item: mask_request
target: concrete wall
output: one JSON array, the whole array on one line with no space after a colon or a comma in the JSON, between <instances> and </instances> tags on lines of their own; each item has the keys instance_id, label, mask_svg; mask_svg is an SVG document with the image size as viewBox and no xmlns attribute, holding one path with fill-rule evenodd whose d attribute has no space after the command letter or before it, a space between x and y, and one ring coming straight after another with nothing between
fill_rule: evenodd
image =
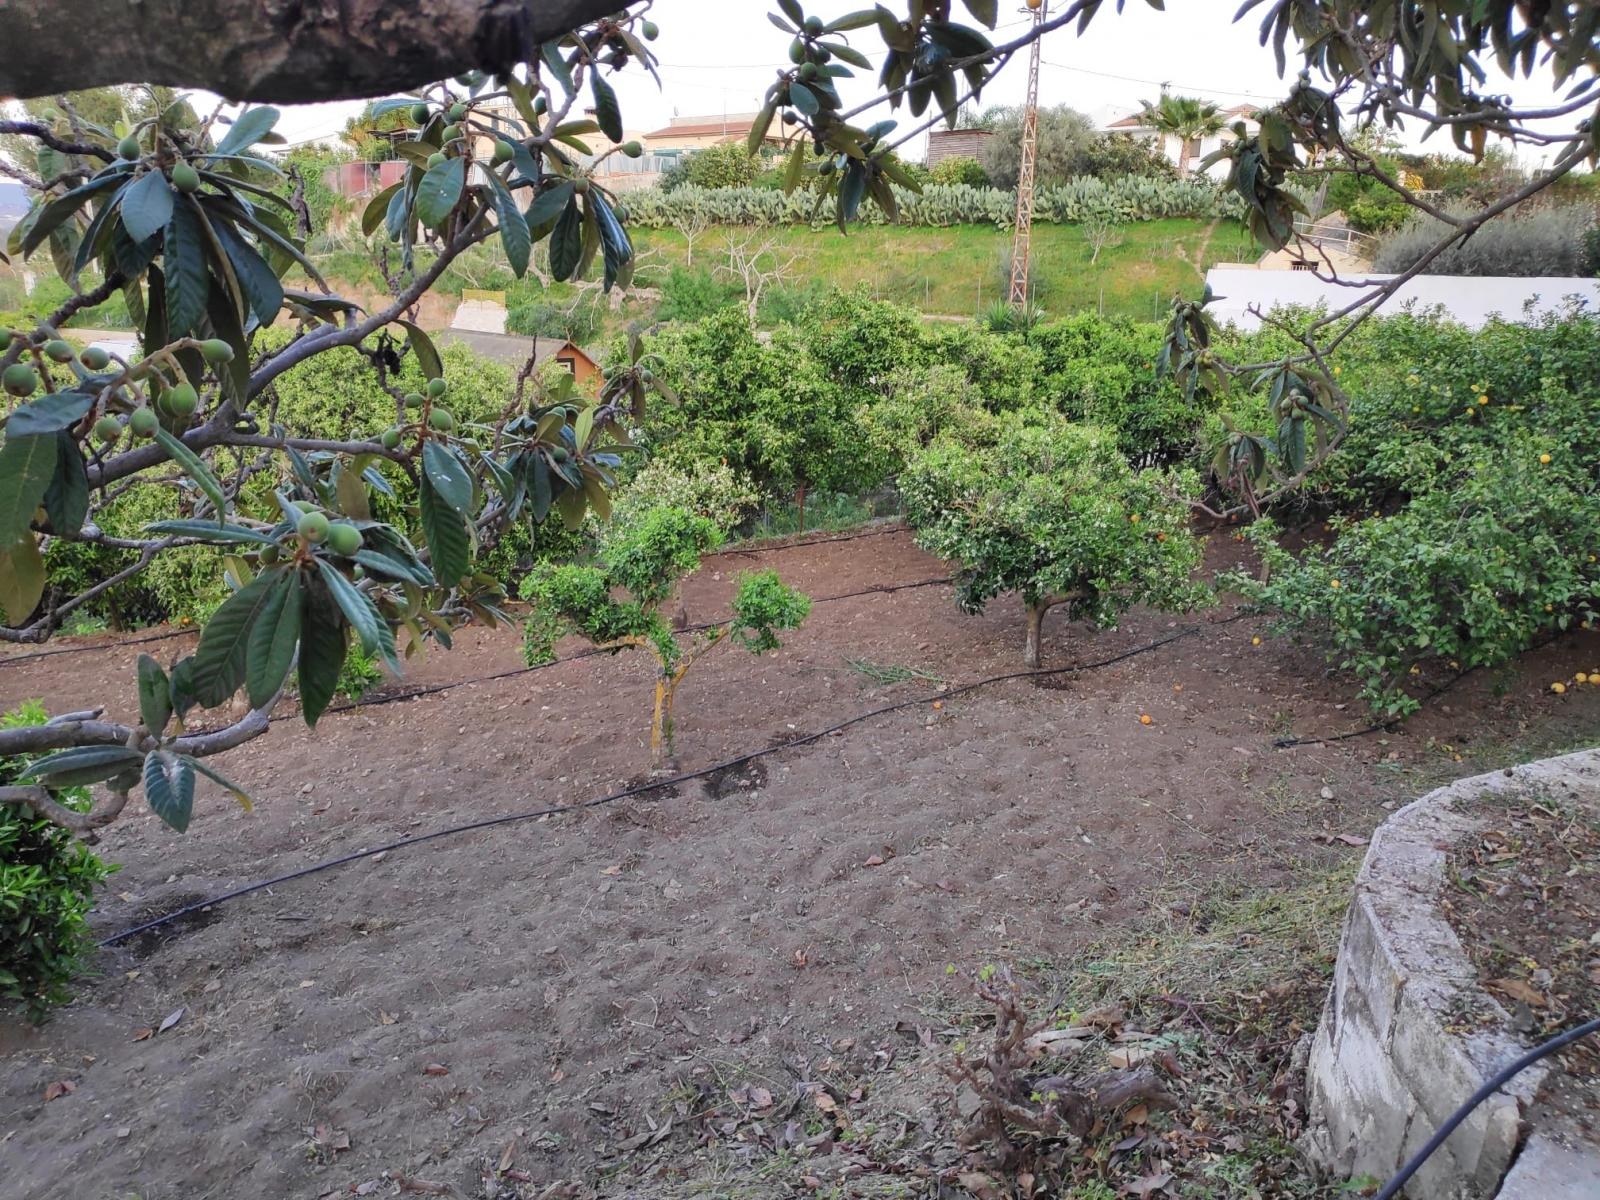
<instances>
[{"instance_id":1,"label":"concrete wall","mask_svg":"<svg viewBox=\"0 0 1600 1200\"><path fill-rule=\"evenodd\" d=\"M1448 316L1472 328L1482 327L1493 314L1514 321L1529 321L1541 314L1560 310L1571 296L1579 296L1592 308L1600 308L1600 280L1586 278L1422 276L1409 280L1379 312L1395 313L1409 304L1425 309L1441 307ZM1216 267L1207 272L1207 283L1219 300L1207 309L1219 323L1232 322L1245 331L1257 330L1262 322L1248 310L1255 306L1264 314L1276 307L1327 305L1330 311L1345 307L1394 276L1354 273L1349 278L1371 285L1328 283L1305 271L1262 271L1249 268Z\"/></svg>"},{"instance_id":2,"label":"concrete wall","mask_svg":"<svg viewBox=\"0 0 1600 1200\"><path fill-rule=\"evenodd\" d=\"M1529 1047L1512 1029L1512 1017L1479 985L1476 971L1439 908L1447 853L1462 837L1491 823L1494 814L1475 811L1473 802L1495 794L1516 796L1535 789L1600 809L1600 751L1590 751L1456 782L1401 809L1375 833L1348 912L1332 986L1307 1065L1310 1120L1306 1149L1317 1162L1340 1175L1388 1178L1494 1073ZM1459 1200L1494 1196L1523 1146L1525 1114L1549 1067L1545 1062L1528 1069L1474 1111L1406 1187L1413 1200ZM1569 1140L1561 1154L1545 1153L1537 1200L1600 1196L1585 1186L1583 1172L1600 1170L1600 1147L1573 1148ZM1460 1003L1469 997L1473 1011L1491 1014L1486 1026L1463 1027Z\"/></svg>"}]
</instances>

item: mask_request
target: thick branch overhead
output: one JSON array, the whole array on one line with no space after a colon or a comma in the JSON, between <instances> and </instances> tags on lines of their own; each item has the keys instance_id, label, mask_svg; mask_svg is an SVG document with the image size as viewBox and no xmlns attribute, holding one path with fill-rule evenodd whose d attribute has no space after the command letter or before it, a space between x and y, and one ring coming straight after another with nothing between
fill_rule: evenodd
<instances>
[{"instance_id":1,"label":"thick branch overhead","mask_svg":"<svg viewBox=\"0 0 1600 1200\"><path fill-rule=\"evenodd\" d=\"M0 53L0 95L31 97L114 84L149 83L210 90L236 101L302 102L365 98L401 91L474 69L494 70L526 59L535 45L626 6L611 0L312 0L305 3L264 0L54 0L0 5L0 47L29 47L28 53Z\"/></svg>"}]
</instances>

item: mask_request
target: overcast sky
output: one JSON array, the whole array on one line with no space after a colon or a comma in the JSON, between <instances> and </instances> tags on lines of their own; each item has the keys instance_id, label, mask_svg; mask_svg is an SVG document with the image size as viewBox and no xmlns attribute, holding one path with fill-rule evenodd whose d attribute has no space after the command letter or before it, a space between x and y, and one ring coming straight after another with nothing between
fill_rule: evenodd
<instances>
[{"instance_id":1,"label":"overcast sky","mask_svg":"<svg viewBox=\"0 0 1600 1200\"><path fill-rule=\"evenodd\" d=\"M1136 109L1140 101L1158 95L1163 80L1176 91L1203 96L1224 106L1281 99L1287 85L1278 78L1271 52L1258 45L1256 17L1233 23L1239 0L1168 0L1166 13L1154 11L1142 0L1128 0L1121 15L1108 3L1080 39L1070 28L1054 33L1044 41L1040 103L1067 104L1097 118ZM661 60L662 88L632 67L616 78L626 124L630 132L646 132L665 124L674 115L713 115L754 111L780 63L786 65L787 37L769 23L766 15L776 4L753 0L706 3L701 0L657 0L651 15L662 28L654 47ZM325 104L286 109L281 129L292 142L334 136L359 105ZM1025 54L1000 75L983 95L984 105L1021 103L1027 86ZM1029 17L1021 4L1004 9L994 41L1010 41L1027 29ZM881 62L882 46L875 28L851 34L852 42L875 62ZM1507 88L1521 101L1548 102L1551 90L1525 83ZM872 81L861 71L861 80L843 89L848 103L867 99ZM821 16L854 8L861 0L839 0L815 8ZM902 129L913 125L902 109ZM1434 140L1442 150L1447 143L1441 134ZM801 0L810 12L818 0Z\"/></svg>"}]
</instances>

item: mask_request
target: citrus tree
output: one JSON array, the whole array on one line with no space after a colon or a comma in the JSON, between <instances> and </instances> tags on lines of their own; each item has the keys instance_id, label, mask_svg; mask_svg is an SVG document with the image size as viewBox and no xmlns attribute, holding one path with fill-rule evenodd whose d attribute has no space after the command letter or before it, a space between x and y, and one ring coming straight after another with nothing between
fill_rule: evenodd
<instances>
[{"instance_id":1,"label":"citrus tree","mask_svg":"<svg viewBox=\"0 0 1600 1200\"><path fill-rule=\"evenodd\" d=\"M554 642L566 633L577 633L604 650L644 649L658 666L650 741L652 770L674 770L674 705L679 687L689 670L717 647L735 642L757 655L779 648L778 631L796 628L810 612L810 599L785 585L774 571L748 572L740 578L730 618L690 632L686 621L670 622L661 611L685 577L699 566L701 556L721 543L724 533L712 519L676 505L658 505L608 527L594 564L544 566L524 580L520 593L534 608L525 625L524 652L530 666L554 661Z\"/></svg>"},{"instance_id":2,"label":"citrus tree","mask_svg":"<svg viewBox=\"0 0 1600 1200\"><path fill-rule=\"evenodd\" d=\"M957 564L957 601L966 612L981 612L991 599L1005 593L1019 593L1028 615L1024 659L1029 668L1041 666L1041 625L1048 610L1064 605L1070 617L1109 626L1134 603L1181 611L1204 602L1207 593L1189 579L1200 558L1199 542L1190 531L1187 497L1197 484L1192 473L1134 471L1120 452L1114 431L1067 422L1049 413L1027 413L986 445L943 438L915 457L899 478L909 521L922 548Z\"/></svg>"}]
</instances>

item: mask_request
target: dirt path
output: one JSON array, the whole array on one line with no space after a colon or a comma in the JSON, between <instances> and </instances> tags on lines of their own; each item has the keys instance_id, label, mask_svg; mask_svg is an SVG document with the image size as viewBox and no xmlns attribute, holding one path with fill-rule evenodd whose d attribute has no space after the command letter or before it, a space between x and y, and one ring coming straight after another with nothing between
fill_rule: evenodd
<instances>
[{"instance_id":1,"label":"dirt path","mask_svg":"<svg viewBox=\"0 0 1600 1200\"><path fill-rule=\"evenodd\" d=\"M1359 853L1329 835L1363 834L1418 789L1416 773L1449 774L1462 742L1525 737L1531 721L1555 739L1600 727L1596 690L1550 698L1539 680L1600 662L1600 640L1587 634L1544 649L1501 697L1473 678L1398 734L1283 752L1273 737L1359 725L1353 690L1304 649L1250 642L1259 625L1216 609L1185 618L1137 612L1114 632L1048 625L1048 664L1103 659L1197 625L1202 632L1090 674L1011 682L872 720L815 744L781 751L706 785L403 849L256 894L101 954L100 976L44 1030L0 1029L0 1199L341 1196L389 1172L449 1183L462 1195L537 1196L550 1181L579 1176L605 1195L665 1193L667 1176L634 1179L616 1145L676 1111L704 1115L741 1083L786 1096L842 1038L866 1052L952 992L947 967L1036 956L1065 957L1158 904L1172 880L1279 886ZM107 933L179 904L357 849L475 819L603 795L644 772L650 679L642 659L605 656L339 716L314 733L284 721L228 761L260 802L251 817L209 792L189 834L176 837L143 812L111 829L103 850L120 865L95 921ZM916 669L957 683L1017 669L1022 621L1013 603L965 618L942 585L824 603L776 655L713 655L684 686L679 746L686 768L773 746L933 685L921 680L879 687L846 660ZM688 586L690 615L714 616L743 568L771 565L819 597L948 573L898 534L716 558ZM126 693L136 647L0 663L0 706L42 695L57 712ZM515 633L466 631L454 653L433 653L409 673L407 684L471 679L519 666ZM517 1177L486 1193L481 1179L514 1140ZM693 1129L662 1135L668 1157L696 1154ZM1207 569L1229 566L1242 547L1217 542ZM76 1090L45 1104L45 1087L64 1078ZM181 1008L170 1031L141 1036Z\"/></svg>"}]
</instances>

